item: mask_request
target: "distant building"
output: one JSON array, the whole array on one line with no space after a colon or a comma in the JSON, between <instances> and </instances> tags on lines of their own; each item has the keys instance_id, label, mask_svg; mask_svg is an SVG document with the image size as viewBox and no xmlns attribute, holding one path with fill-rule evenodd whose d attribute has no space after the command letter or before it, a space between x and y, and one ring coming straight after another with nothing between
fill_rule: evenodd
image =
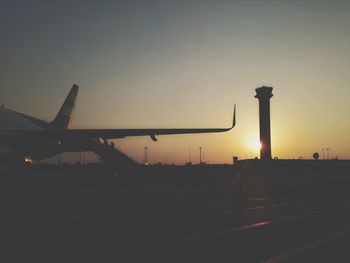
<instances>
[{"instance_id":1,"label":"distant building","mask_svg":"<svg viewBox=\"0 0 350 263\"><path fill-rule=\"evenodd\" d=\"M233 156L233 164L236 164L238 161L238 156Z\"/></svg>"}]
</instances>

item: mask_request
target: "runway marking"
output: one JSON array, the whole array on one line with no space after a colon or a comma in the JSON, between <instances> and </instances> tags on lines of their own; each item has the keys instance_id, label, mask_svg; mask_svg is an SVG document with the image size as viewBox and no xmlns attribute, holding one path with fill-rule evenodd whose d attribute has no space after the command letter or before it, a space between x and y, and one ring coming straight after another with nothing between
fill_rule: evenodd
<instances>
[{"instance_id":1,"label":"runway marking","mask_svg":"<svg viewBox=\"0 0 350 263\"><path fill-rule=\"evenodd\" d=\"M251 199L247 199L250 201L268 201L272 199L260 198L253 198Z\"/></svg>"},{"instance_id":2,"label":"runway marking","mask_svg":"<svg viewBox=\"0 0 350 263\"><path fill-rule=\"evenodd\" d=\"M232 214L244 211L257 210L268 208L270 208L282 206L291 206L300 203L306 203L313 202L310 200L300 200L298 201L281 203L277 203L264 206L250 207L242 209L229 210L225 211L222 212L217 214L218 215Z\"/></svg>"},{"instance_id":3,"label":"runway marking","mask_svg":"<svg viewBox=\"0 0 350 263\"><path fill-rule=\"evenodd\" d=\"M281 255L273 257L262 262L263 263L273 263L284 262L288 259L292 257L299 256L303 254L307 253L307 251L320 247L328 243L336 240L343 237L350 235L350 230L346 230L348 231L338 233L331 236L326 237L311 243L309 243L304 246L300 248L295 249L291 251Z\"/></svg>"},{"instance_id":4,"label":"runway marking","mask_svg":"<svg viewBox=\"0 0 350 263\"><path fill-rule=\"evenodd\" d=\"M320 210L317 210L300 214L298 215L294 215L274 220L268 220L255 223L234 228L224 230L216 232L193 236L189 239L195 240L204 238L208 238L218 236L224 234L232 233L245 230L264 227L264 226L282 222L285 222L302 218L307 216L319 214L328 212L332 211L346 207L350 207L350 204L343 204L338 206Z\"/></svg>"},{"instance_id":5,"label":"runway marking","mask_svg":"<svg viewBox=\"0 0 350 263\"><path fill-rule=\"evenodd\" d=\"M212 202L212 204L217 205L231 203L240 203L252 201L272 201L274 200L263 198L252 198L248 199L236 200L222 201L222 200L220 201Z\"/></svg>"}]
</instances>

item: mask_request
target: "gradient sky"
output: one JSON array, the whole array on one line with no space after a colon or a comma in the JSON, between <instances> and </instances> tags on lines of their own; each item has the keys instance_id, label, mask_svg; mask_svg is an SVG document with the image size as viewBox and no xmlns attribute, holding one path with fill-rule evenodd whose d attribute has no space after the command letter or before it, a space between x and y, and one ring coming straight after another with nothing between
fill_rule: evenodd
<instances>
[{"instance_id":1,"label":"gradient sky","mask_svg":"<svg viewBox=\"0 0 350 263\"><path fill-rule=\"evenodd\" d=\"M237 103L237 128L225 134L161 136L156 144L147 137L116 140L117 147L140 161L143 157L143 146L149 146L150 162L163 161L181 163L188 161L190 147L193 162L198 162L198 147L202 146L204 150L204 160L213 163L230 163L233 155L243 158L257 156L257 150L254 146L258 140L258 101L254 98L256 86L267 85L274 86L274 96L271 101L273 155L282 158L310 158L314 152L330 146L331 156L350 159L350 1L276 1L50 1L11 0L0 2L0 103L4 103L9 108L47 120L52 120L73 83L77 83L81 87L73 124L73 128L151 128L174 127L229 127L232 117L233 103Z\"/></svg>"}]
</instances>

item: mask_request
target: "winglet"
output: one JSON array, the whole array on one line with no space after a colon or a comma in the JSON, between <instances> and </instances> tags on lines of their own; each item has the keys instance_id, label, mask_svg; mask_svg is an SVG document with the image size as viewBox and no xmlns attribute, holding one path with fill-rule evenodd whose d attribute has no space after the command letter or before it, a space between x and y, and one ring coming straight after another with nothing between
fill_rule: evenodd
<instances>
[{"instance_id":1,"label":"winglet","mask_svg":"<svg viewBox=\"0 0 350 263\"><path fill-rule=\"evenodd\" d=\"M234 107L233 120L231 129L235 127L236 123L236 104L234 104Z\"/></svg>"}]
</instances>

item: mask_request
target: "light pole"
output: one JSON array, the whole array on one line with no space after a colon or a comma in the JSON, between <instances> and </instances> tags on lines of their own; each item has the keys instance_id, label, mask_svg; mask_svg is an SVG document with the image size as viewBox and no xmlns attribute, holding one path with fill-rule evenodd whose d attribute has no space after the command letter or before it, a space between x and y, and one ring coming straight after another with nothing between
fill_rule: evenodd
<instances>
[{"instance_id":1,"label":"light pole","mask_svg":"<svg viewBox=\"0 0 350 263\"><path fill-rule=\"evenodd\" d=\"M329 154L330 148L328 147L326 148L327 152L327 158L329 161Z\"/></svg>"},{"instance_id":2,"label":"light pole","mask_svg":"<svg viewBox=\"0 0 350 263\"><path fill-rule=\"evenodd\" d=\"M200 157L199 164L202 164L202 147L199 147Z\"/></svg>"},{"instance_id":3,"label":"light pole","mask_svg":"<svg viewBox=\"0 0 350 263\"><path fill-rule=\"evenodd\" d=\"M147 165L148 163L148 147L144 147L144 164Z\"/></svg>"},{"instance_id":4,"label":"light pole","mask_svg":"<svg viewBox=\"0 0 350 263\"><path fill-rule=\"evenodd\" d=\"M325 149L323 147L322 149L323 161L325 158Z\"/></svg>"}]
</instances>

